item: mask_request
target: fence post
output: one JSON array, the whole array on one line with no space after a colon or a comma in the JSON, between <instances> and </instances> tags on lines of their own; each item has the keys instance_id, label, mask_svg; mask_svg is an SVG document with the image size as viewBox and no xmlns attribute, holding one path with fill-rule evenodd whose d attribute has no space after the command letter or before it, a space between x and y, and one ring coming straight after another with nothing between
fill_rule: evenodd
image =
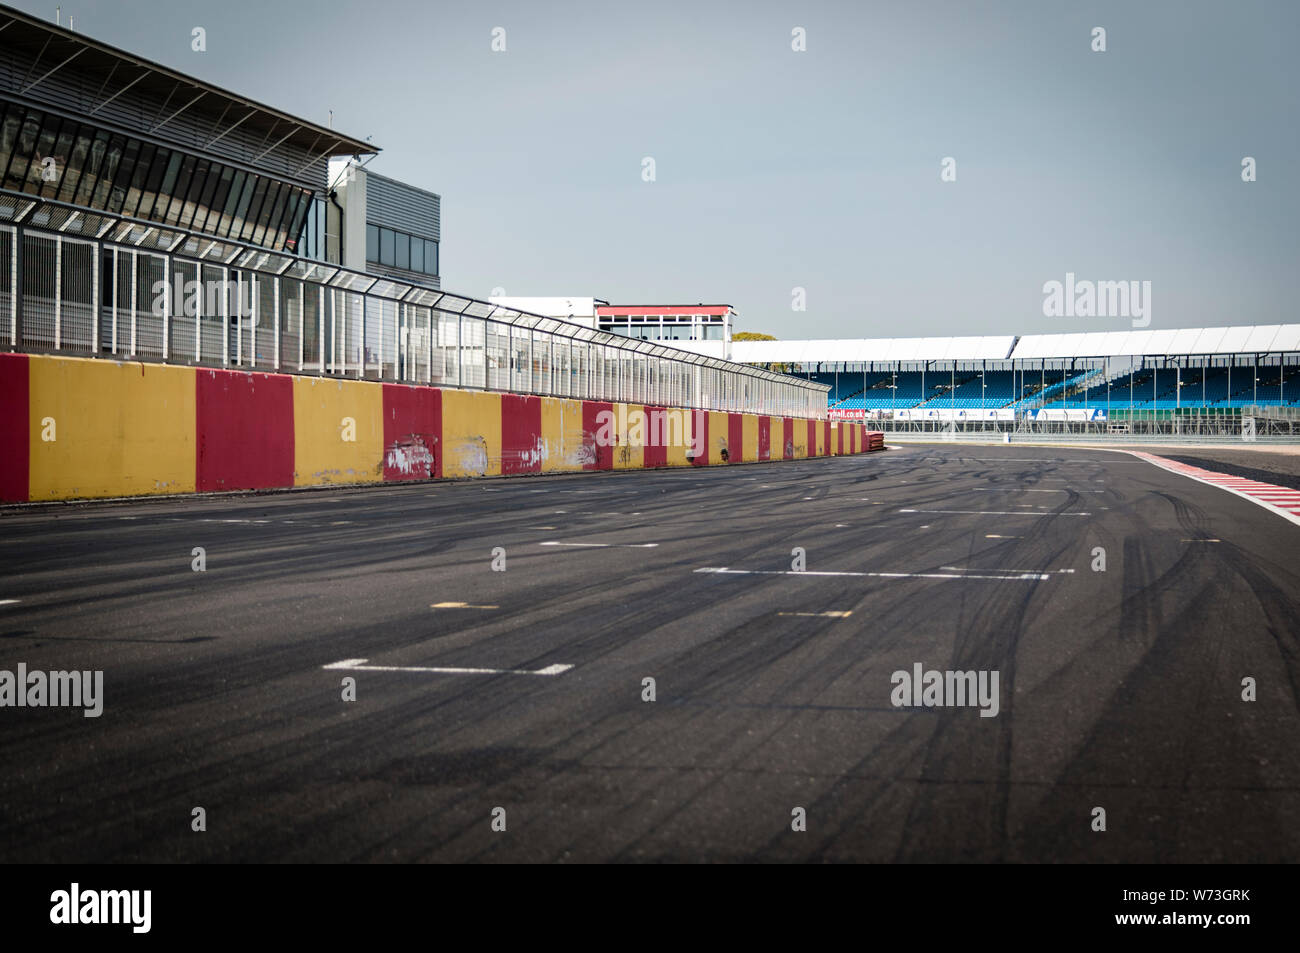
<instances>
[{"instance_id":1,"label":"fence post","mask_svg":"<svg viewBox=\"0 0 1300 953\"><path fill-rule=\"evenodd\" d=\"M54 290L54 327L53 344L56 351L61 350L61 308L62 304L61 291L62 257L62 235L55 235L55 267Z\"/></svg>"},{"instance_id":2,"label":"fence post","mask_svg":"<svg viewBox=\"0 0 1300 953\"><path fill-rule=\"evenodd\" d=\"M99 279L99 274L101 251L101 244L96 241L91 244L92 253L91 272L91 303L92 307L91 348L92 356L98 357L100 350L101 291Z\"/></svg>"},{"instance_id":3,"label":"fence post","mask_svg":"<svg viewBox=\"0 0 1300 953\"><path fill-rule=\"evenodd\" d=\"M162 318L162 362L167 362L169 355L169 333L170 317L172 309L172 284L173 276L171 270L171 257L168 253L163 256L164 262L164 306Z\"/></svg>"},{"instance_id":4,"label":"fence post","mask_svg":"<svg viewBox=\"0 0 1300 953\"><path fill-rule=\"evenodd\" d=\"M273 283L273 354L272 369L279 370L280 365L280 305L281 297L280 278L277 276L272 279Z\"/></svg>"}]
</instances>

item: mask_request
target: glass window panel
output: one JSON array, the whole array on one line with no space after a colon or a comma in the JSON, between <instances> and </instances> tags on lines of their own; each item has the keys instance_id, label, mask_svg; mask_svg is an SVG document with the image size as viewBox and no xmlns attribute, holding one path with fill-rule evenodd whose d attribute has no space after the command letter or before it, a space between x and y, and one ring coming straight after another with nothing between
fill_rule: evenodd
<instances>
[{"instance_id":1,"label":"glass window panel","mask_svg":"<svg viewBox=\"0 0 1300 953\"><path fill-rule=\"evenodd\" d=\"M267 181L264 177L250 174L246 179L244 189L235 213L230 233L231 238L243 239L245 235L251 232L251 217L254 209L264 196L266 191Z\"/></svg>"},{"instance_id":2,"label":"glass window panel","mask_svg":"<svg viewBox=\"0 0 1300 953\"><path fill-rule=\"evenodd\" d=\"M195 228L209 232L215 231L220 220L230 192L232 180L235 170L228 166L222 166L219 176L209 176L217 181L212 195L206 203L207 209L206 215L196 217Z\"/></svg>"},{"instance_id":3,"label":"glass window panel","mask_svg":"<svg viewBox=\"0 0 1300 953\"><path fill-rule=\"evenodd\" d=\"M199 198L206 185L209 167L209 162L205 159L195 159L193 173L190 179L175 223L182 227L189 228L194 218L198 208Z\"/></svg>"},{"instance_id":4,"label":"glass window panel","mask_svg":"<svg viewBox=\"0 0 1300 953\"><path fill-rule=\"evenodd\" d=\"M304 235L310 224L315 222L315 211L316 207L312 193L305 190L298 189L297 206L294 216L291 220L285 237L287 246L301 253L306 253L304 242ZM313 251L311 257L316 257Z\"/></svg>"},{"instance_id":5,"label":"glass window panel","mask_svg":"<svg viewBox=\"0 0 1300 953\"><path fill-rule=\"evenodd\" d=\"M114 135L110 137L105 156L105 160L99 174L98 181L94 189L90 202L92 208L103 209L107 206L109 195L121 161L126 141L124 137Z\"/></svg>"},{"instance_id":6,"label":"glass window panel","mask_svg":"<svg viewBox=\"0 0 1300 953\"><path fill-rule=\"evenodd\" d=\"M158 193L162 185L168 168L173 158L171 151L165 148L159 147L156 151L150 166L148 178L141 192L140 200L134 214L136 218L149 219L152 215L153 207L156 203Z\"/></svg>"},{"instance_id":7,"label":"glass window panel","mask_svg":"<svg viewBox=\"0 0 1300 953\"><path fill-rule=\"evenodd\" d=\"M404 233L396 233L396 250L395 265L400 268L409 269L410 265L410 247L411 241L410 236Z\"/></svg>"},{"instance_id":8,"label":"glass window panel","mask_svg":"<svg viewBox=\"0 0 1300 953\"><path fill-rule=\"evenodd\" d=\"M285 226L278 240L279 245L290 250L316 257L315 251L305 247L304 233L314 218L311 214L312 204L312 194L300 189L294 189L290 210L285 221Z\"/></svg>"},{"instance_id":9,"label":"glass window panel","mask_svg":"<svg viewBox=\"0 0 1300 953\"><path fill-rule=\"evenodd\" d=\"M245 224L240 236L243 241L251 241L259 225L259 220L274 182L265 176L259 176L245 218Z\"/></svg>"},{"instance_id":10,"label":"glass window panel","mask_svg":"<svg viewBox=\"0 0 1300 953\"><path fill-rule=\"evenodd\" d=\"M131 217L136 217L141 198L151 175L157 150L154 145L146 143L141 146L140 156L133 173L130 185L127 190L121 213Z\"/></svg>"},{"instance_id":11,"label":"glass window panel","mask_svg":"<svg viewBox=\"0 0 1300 953\"><path fill-rule=\"evenodd\" d=\"M107 155L109 139L108 131L100 131L95 133L90 145L82 175L76 189L74 203L80 205L89 205L91 196L97 184L100 170L103 165Z\"/></svg>"},{"instance_id":12,"label":"glass window panel","mask_svg":"<svg viewBox=\"0 0 1300 953\"><path fill-rule=\"evenodd\" d=\"M437 276L439 274L438 267L438 243L433 241L424 241L424 252L425 256L424 269L426 274Z\"/></svg>"},{"instance_id":13,"label":"glass window panel","mask_svg":"<svg viewBox=\"0 0 1300 953\"><path fill-rule=\"evenodd\" d=\"M155 216L170 225L176 225L181 217L187 194L195 168L195 157L184 154L178 154L180 160L176 175L169 188L165 190L167 199L165 205L161 196L155 212Z\"/></svg>"},{"instance_id":14,"label":"glass window panel","mask_svg":"<svg viewBox=\"0 0 1300 953\"><path fill-rule=\"evenodd\" d=\"M412 238L410 242L410 269L416 272L424 272L424 244L423 240L416 238Z\"/></svg>"},{"instance_id":15,"label":"glass window panel","mask_svg":"<svg viewBox=\"0 0 1300 953\"><path fill-rule=\"evenodd\" d=\"M125 145L124 151L105 206L108 211L116 214L120 213L127 195L129 185L133 178L142 145L137 139L127 139Z\"/></svg>"},{"instance_id":16,"label":"glass window panel","mask_svg":"<svg viewBox=\"0 0 1300 953\"><path fill-rule=\"evenodd\" d=\"M367 224L366 229L366 261L375 262L379 260L379 229L377 225Z\"/></svg>"},{"instance_id":17,"label":"glass window panel","mask_svg":"<svg viewBox=\"0 0 1300 953\"><path fill-rule=\"evenodd\" d=\"M172 152L165 168L161 183L159 185L155 204L147 216L158 221L164 219L176 187L176 181L181 169L184 156L178 152Z\"/></svg>"},{"instance_id":18,"label":"glass window panel","mask_svg":"<svg viewBox=\"0 0 1300 953\"><path fill-rule=\"evenodd\" d=\"M385 228L380 228L380 259L381 264L393 266L395 261L395 234L392 230Z\"/></svg>"},{"instance_id":19,"label":"glass window panel","mask_svg":"<svg viewBox=\"0 0 1300 953\"><path fill-rule=\"evenodd\" d=\"M285 184L282 190L277 209L273 213L271 225L268 230L267 241L278 248L284 247L286 239L296 237L297 233L291 230L299 217L300 199L300 190Z\"/></svg>"},{"instance_id":20,"label":"glass window panel","mask_svg":"<svg viewBox=\"0 0 1300 953\"><path fill-rule=\"evenodd\" d=\"M60 122L58 117L45 117L37 142L33 160L32 191L45 196L52 196L57 189L58 175L62 170L54 154L54 149ZM44 159L55 158L54 170L56 174L52 181L46 177Z\"/></svg>"},{"instance_id":21,"label":"glass window panel","mask_svg":"<svg viewBox=\"0 0 1300 953\"><path fill-rule=\"evenodd\" d=\"M92 136L90 128L79 124L74 134L66 166L60 179L58 201L72 202L76 190L77 182L82 172L90 146Z\"/></svg>"},{"instance_id":22,"label":"glass window panel","mask_svg":"<svg viewBox=\"0 0 1300 953\"><path fill-rule=\"evenodd\" d=\"M20 191L26 191L28 187L28 174L29 162L36 147L40 129L40 113L28 112L19 128L12 158L5 181L5 187Z\"/></svg>"},{"instance_id":23,"label":"glass window panel","mask_svg":"<svg viewBox=\"0 0 1300 953\"><path fill-rule=\"evenodd\" d=\"M219 230L223 236L237 236L242 228L243 214L251 197L255 176L240 170L235 175Z\"/></svg>"},{"instance_id":24,"label":"glass window panel","mask_svg":"<svg viewBox=\"0 0 1300 953\"><path fill-rule=\"evenodd\" d=\"M267 237L273 237L278 228L278 220L282 214L289 187L282 183L273 183L269 188L267 197L263 204L263 208L258 217L258 225L253 236L253 242L260 245L266 243Z\"/></svg>"},{"instance_id":25,"label":"glass window panel","mask_svg":"<svg viewBox=\"0 0 1300 953\"><path fill-rule=\"evenodd\" d=\"M19 130L23 121L24 113L17 105L9 105L6 110L5 104L0 103L0 115L4 116L0 124L0 177L4 176L11 162L19 136Z\"/></svg>"},{"instance_id":26,"label":"glass window panel","mask_svg":"<svg viewBox=\"0 0 1300 953\"><path fill-rule=\"evenodd\" d=\"M195 208L193 217L187 226L195 229L201 228L211 206L212 198L220 181L222 166L217 163L207 163L206 161L200 165L206 165L206 172L203 177L201 190L195 192L194 204Z\"/></svg>"}]
</instances>

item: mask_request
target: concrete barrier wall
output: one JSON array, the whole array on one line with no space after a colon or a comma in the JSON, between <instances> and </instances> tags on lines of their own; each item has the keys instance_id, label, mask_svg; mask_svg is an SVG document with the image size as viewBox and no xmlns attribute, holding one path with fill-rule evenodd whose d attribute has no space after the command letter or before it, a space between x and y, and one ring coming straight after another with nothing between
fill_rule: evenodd
<instances>
[{"instance_id":1,"label":"concrete barrier wall","mask_svg":"<svg viewBox=\"0 0 1300 953\"><path fill-rule=\"evenodd\" d=\"M440 478L732 464L862 452L876 447L861 424L456 390L409 385L38 355L0 354L0 501L15 502L406 481Z\"/></svg>"}]
</instances>

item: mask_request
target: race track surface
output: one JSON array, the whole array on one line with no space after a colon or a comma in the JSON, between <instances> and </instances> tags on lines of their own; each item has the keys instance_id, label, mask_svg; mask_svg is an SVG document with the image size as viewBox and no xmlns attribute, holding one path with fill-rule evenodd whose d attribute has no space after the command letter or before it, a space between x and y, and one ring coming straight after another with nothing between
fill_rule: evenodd
<instances>
[{"instance_id":1,"label":"race track surface","mask_svg":"<svg viewBox=\"0 0 1300 953\"><path fill-rule=\"evenodd\" d=\"M86 719L80 709L0 708L0 858L6 861L1229 861L1294 861L1300 854L1300 529L1247 501L1121 453L1081 449L913 445L867 456L692 470L615 473L21 509L0 514L0 669L104 670L104 714ZM978 707L895 707L891 673L923 669L998 672L999 714L982 718ZM206 809L206 832L190 829L195 806ZM344 678L356 679L356 701L342 700ZM206 572L193 572L195 546L205 549ZM1256 701L1243 701L1243 678L1255 679ZM802 807L807 830L792 831L792 810ZM806 550L806 572L793 571L795 547ZM506 831L492 830L495 807L505 808ZM1105 808L1106 831L1093 830L1096 807ZM504 548L505 571L493 571L494 548Z\"/></svg>"}]
</instances>

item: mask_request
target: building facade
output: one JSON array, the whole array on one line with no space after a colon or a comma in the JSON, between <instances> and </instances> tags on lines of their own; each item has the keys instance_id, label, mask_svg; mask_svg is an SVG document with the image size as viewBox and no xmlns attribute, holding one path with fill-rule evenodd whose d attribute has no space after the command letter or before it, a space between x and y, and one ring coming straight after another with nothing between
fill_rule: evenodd
<instances>
[{"instance_id":1,"label":"building facade","mask_svg":"<svg viewBox=\"0 0 1300 953\"><path fill-rule=\"evenodd\" d=\"M639 341L651 341L692 353L730 360L731 336L736 313L730 305L611 304L603 299L583 296L547 297L495 296L488 300L502 306L543 314L611 334Z\"/></svg>"}]
</instances>

